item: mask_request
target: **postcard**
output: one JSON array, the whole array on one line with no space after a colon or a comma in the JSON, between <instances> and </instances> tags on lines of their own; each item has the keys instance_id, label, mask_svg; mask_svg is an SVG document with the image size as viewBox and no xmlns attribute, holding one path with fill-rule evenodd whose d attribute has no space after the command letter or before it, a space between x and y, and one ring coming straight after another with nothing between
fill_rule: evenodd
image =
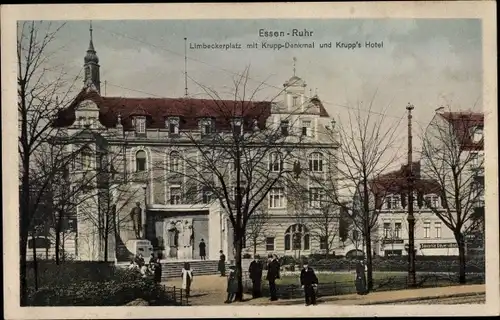
<instances>
[{"instance_id":1,"label":"postcard","mask_svg":"<svg viewBox=\"0 0 500 320\"><path fill-rule=\"evenodd\" d=\"M488 1L434 2L50 5L2 6L2 131L5 309L7 319L145 318L448 315L498 315L498 215L496 37L494 3Z\"/></svg>"}]
</instances>

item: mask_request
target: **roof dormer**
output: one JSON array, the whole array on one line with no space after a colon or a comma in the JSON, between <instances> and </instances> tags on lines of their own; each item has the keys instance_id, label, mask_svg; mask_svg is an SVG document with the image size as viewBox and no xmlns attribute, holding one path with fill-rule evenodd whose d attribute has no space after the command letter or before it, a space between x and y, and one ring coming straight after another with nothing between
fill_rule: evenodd
<instances>
[{"instance_id":1,"label":"roof dormer","mask_svg":"<svg viewBox=\"0 0 500 320\"><path fill-rule=\"evenodd\" d=\"M148 113L142 106L143 105L138 105L136 109L129 115L132 119L132 123L134 127L136 134L141 135L146 135L147 126L147 122L151 119L151 114Z\"/></svg>"},{"instance_id":2,"label":"roof dormer","mask_svg":"<svg viewBox=\"0 0 500 320\"><path fill-rule=\"evenodd\" d=\"M90 100L83 100L78 106L75 111L76 126L83 126L92 128L96 128L100 126L99 117L99 109L97 105L94 101Z\"/></svg>"}]
</instances>

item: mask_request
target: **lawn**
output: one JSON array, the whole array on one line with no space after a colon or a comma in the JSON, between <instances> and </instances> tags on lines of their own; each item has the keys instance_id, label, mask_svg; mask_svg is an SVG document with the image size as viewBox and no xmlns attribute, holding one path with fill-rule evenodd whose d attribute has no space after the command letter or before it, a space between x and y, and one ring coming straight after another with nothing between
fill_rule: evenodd
<instances>
[{"instance_id":1,"label":"lawn","mask_svg":"<svg viewBox=\"0 0 500 320\"><path fill-rule=\"evenodd\" d=\"M355 273L339 272L337 273L317 273L318 282L322 284L331 283L345 283L354 282ZM375 281L389 278L405 280L408 272L374 272L373 277ZM294 284L300 284L300 278L298 274L296 275L283 275L277 283L285 285Z\"/></svg>"}]
</instances>

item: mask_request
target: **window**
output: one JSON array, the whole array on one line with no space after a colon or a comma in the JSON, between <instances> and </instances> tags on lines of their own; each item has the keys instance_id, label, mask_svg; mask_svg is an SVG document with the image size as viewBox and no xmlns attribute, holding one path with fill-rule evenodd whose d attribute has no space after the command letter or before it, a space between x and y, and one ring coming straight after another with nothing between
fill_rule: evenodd
<instances>
[{"instance_id":1,"label":"window","mask_svg":"<svg viewBox=\"0 0 500 320\"><path fill-rule=\"evenodd\" d=\"M321 153L315 152L309 155L309 170L315 172L322 172L323 170L323 156Z\"/></svg>"},{"instance_id":2,"label":"window","mask_svg":"<svg viewBox=\"0 0 500 320\"><path fill-rule=\"evenodd\" d=\"M142 172L146 170L146 155L145 151L141 150L136 153L136 172Z\"/></svg>"},{"instance_id":3,"label":"window","mask_svg":"<svg viewBox=\"0 0 500 320\"><path fill-rule=\"evenodd\" d=\"M243 128L243 124L241 119L239 118L237 118L233 120L233 133L237 135L238 135L242 134Z\"/></svg>"},{"instance_id":4,"label":"window","mask_svg":"<svg viewBox=\"0 0 500 320\"><path fill-rule=\"evenodd\" d=\"M178 135L179 133L179 119L177 118L169 118L168 121L169 135Z\"/></svg>"},{"instance_id":5,"label":"window","mask_svg":"<svg viewBox=\"0 0 500 320\"><path fill-rule=\"evenodd\" d=\"M359 231L357 230L353 230L352 233L352 237L354 241L359 241Z\"/></svg>"},{"instance_id":6,"label":"window","mask_svg":"<svg viewBox=\"0 0 500 320\"><path fill-rule=\"evenodd\" d=\"M213 124L212 119L205 119L201 121L201 132L202 136L206 136L212 134L213 132Z\"/></svg>"},{"instance_id":7,"label":"window","mask_svg":"<svg viewBox=\"0 0 500 320\"><path fill-rule=\"evenodd\" d=\"M278 152L273 152L275 153L270 154L269 163L269 170L275 172L279 172L283 170L283 159L282 155Z\"/></svg>"},{"instance_id":8,"label":"window","mask_svg":"<svg viewBox=\"0 0 500 320\"><path fill-rule=\"evenodd\" d=\"M285 237L285 250L289 250L291 249L291 245L290 238L291 238L290 234L286 234Z\"/></svg>"},{"instance_id":9,"label":"window","mask_svg":"<svg viewBox=\"0 0 500 320\"><path fill-rule=\"evenodd\" d=\"M275 239L274 237L266 237L266 251L274 251L274 247Z\"/></svg>"},{"instance_id":10,"label":"window","mask_svg":"<svg viewBox=\"0 0 500 320\"><path fill-rule=\"evenodd\" d=\"M170 190L170 204L172 205L176 205L181 204L181 188L179 187L171 187Z\"/></svg>"},{"instance_id":11,"label":"window","mask_svg":"<svg viewBox=\"0 0 500 320\"><path fill-rule=\"evenodd\" d=\"M397 222L395 223L395 227L394 238L397 239L401 239L401 230L402 226L401 222Z\"/></svg>"},{"instance_id":12,"label":"window","mask_svg":"<svg viewBox=\"0 0 500 320\"><path fill-rule=\"evenodd\" d=\"M211 199L212 193L209 187L203 187L202 194L202 202L203 204L207 204L211 202Z\"/></svg>"},{"instance_id":13,"label":"window","mask_svg":"<svg viewBox=\"0 0 500 320\"><path fill-rule=\"evenodd\" d=\"M285 233L285 250L290 250L290 246L292 250L310 250L310 237L308 229L303 225L299 224L295 224L289 227L288 227Z\"/></svg>"},{"instance_id":14,"label":"window","mask_svg":"<svg viewBox=\"0 0 500 320\"><path fill-rule=\"evenodd\" d=\"M89 148L84 148L81 153L81 157L82 167L83 170L88 170L92 168L92 150Z\"/></svg>"},{"instance_id":15,"label":"window","mask_svg":"<svg viewBox=\"0 0 500 320\"><path fill-rule=\"evenodd\" d=\"M292 99L292 105L293 107L297 107L298 105L298 98L297 96L293 96Z\"/></svg>"},{"instance_id":16,"label":"window","mask_svg":"<svg viewBox=\"0 0 500 320\"><path fill-rule=\"evenodd\" d=\"M433 194L431 195L426 195L424 198L424 208L438 208L439 206L439 198L437 195Z\"/></svg>"},{"instance_id":17,"label":"window","mask_svg":"<svg viewBox=\"0 0 500 320\"><path fill-rule=\"evenodd\" d=\"M304 121L306 120L302 121L302 131L301 135L304 136L311 137L312 135L311 125L311 121Z\"/></svg>"},{"instance_id":18,"label":"window","mask_svg":"<svg viewBox=\"0 0 500 320\"><path fill-rule=\"evenodd\" d=\"M430 238L430 222L425 222L424 225L424 238Z\"/></svg>"},{"instance_id":19,"label":"window","mask_svg":"<svg viewBox=\"0 0 500 320\"><path fill-rule=\"evenodd\" d=\"M285 120L283 121L281 121L281 126L280 124L281 130L281 134L284 136L288 136L289 132L289 122Z\"/></svg>"},{"instance_id":20,"label":"window","mask_svg":"<svg viewBox=\"0 0 500 320\"><path fill-rule=\"evenodd\" d=\"M310 188L309 191L309 203L310 207L315 208L320 208L324 196L324 192L323 188Z\"/></svg>"},{"instance_id":21,"label":"window","mask_svg":"<svg viewBox=\"0 0 500 320\"><path fill-rule=\"evenodd\" d=\"M385 209L397 209L401 208L401 199L399 195L390 195L385 198Z\"/></svg>"},{"instance_id":22,"label":"window","mask_svg":"<svg viewBox=\"0 0 500 320\"><path fill-rule=\"evenodd\" d=\"M304 237L304 248L302 249L306 250L309 250L310 248L310 238L309 234L305 234Z\"/></svg>"},{"instance_id":23,"label":"window","mask_svg":"<svg viewBox=\"0 0 500 320\"><path fill-rule=\"evenodd\" d=\"M481 126L476 126L473 131L473 142L476 143L482 140L483 138L483 127Z\"/></svg>"},{"instance_id":24,"label":"window","mask_svg":"<svg viewBox=\"0 0 500 320\"><path fill-rule=\"evenodd\" d=\"M391 224L386 222L383 226L384 230L384 238L392 238L391 231Z\"/></svg>"},{"instance_id":25,"label":"window","mask_svg":"<svg viewBox=\"0 0 500 320\"><path fill-rule=\"evenodd\" d=\"M441 238L441 222L435 222L434 227L435 225L436 237L437 238Z\"/></svg>"},{"instance_id":26,"label":"window","mask_svg":"<svg viewBox=\"0 0 500 320\"><path fill-rule=\"evenodd\" d=\"M171 172L179 172L180 170L180 157L179 152L175 151L174 151L170 153L169 166Z\"/></svg>"},{"instance_id":27,"label":"window","mask_svg":"<svg viewBox=\"0 0 500 320\"><path fill-rule=\"evenodd\" d=\"M284 192L283 188L273 188L270 190L269 197L269 207L272 208L283 208L284 206Z\"/></svg>"},{"instance_id":28,"label":"window","mask_svg":"<svg viewBox=\"0 0 500 320\"><path fill-rule=\"evenodd\" d=\"M246 188L241 185L246 185L246 182L242 181L240 183L240 188L241 201L243 202L245 200L246 194ZM233 197L235 201L238 194L238 187L234 187L233 190Z\"/></svg>"},{"instance_id":29,"label":"window","mask_svg":"<svg viewBox=\"0 0 500 320\"><path fill-rule=\"evenodd\" d=\"M327 248L327 237L325 236L320 236L320 250L326 250Z\"/></svg>"},{"instance_id":30,"label":"window","mask_svg":"<svg viewBox=\"0 0 500 320\"><path fill-rule=\"evenodd\" d=\"M139 134L145 134L146 132L146 118L144 117L137 117L135 120L135 121L136 132Z\"/></svg>"}]
</instances>

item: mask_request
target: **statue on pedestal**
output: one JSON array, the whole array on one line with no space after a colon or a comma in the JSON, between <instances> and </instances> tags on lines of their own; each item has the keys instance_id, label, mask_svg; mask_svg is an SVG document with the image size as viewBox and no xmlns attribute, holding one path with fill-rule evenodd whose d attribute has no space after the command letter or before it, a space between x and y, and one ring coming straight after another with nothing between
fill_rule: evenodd
<instances>
[{"instance_id":1,"label":"statue on pedestal","mask_svg":"<svg viewBox=\"0 0 500 320\"><path fill-rule=\"evenodd\" d=\"M135 207L131 210L130 215L132 219L134 234L137 240L138 239L143 239L142 224L142 209L139 202L136 202L136 207Z\"/></svg>"},{"instance_id":2,"label":"statue on pedestal","mask_svg":"<svg viewBox=\"0 0 500 320\"><path fill-rule=\"evenodd\" d=\"M168 230L168 236L167 240L168 244L168 249L169 251L168 256L172 258L177 258L177 249L179 245L179 231L176 226L175 222L171 221Z\"/></svg>"}]
</instances>

